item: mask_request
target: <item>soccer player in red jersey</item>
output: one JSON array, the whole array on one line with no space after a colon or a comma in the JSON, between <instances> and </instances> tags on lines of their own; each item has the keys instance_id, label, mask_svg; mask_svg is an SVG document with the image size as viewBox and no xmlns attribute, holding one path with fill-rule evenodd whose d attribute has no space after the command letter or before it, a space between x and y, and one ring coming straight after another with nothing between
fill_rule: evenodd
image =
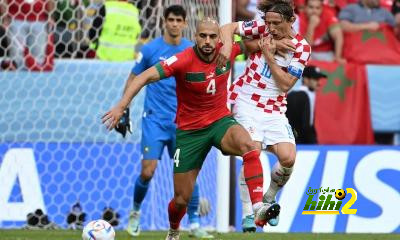
<instances>
[{"instance_id":1,"label":"soccer player in red jersey","mask_svg":"<svg viewBox=\"0 0 400 240\"><path fill-rule=\"evenodd\" d=\"M232 51L226 66L218 69L215 59L221 46L219 42L219 24L214 20L208 18L198 23L195 37L196 45L150 68L136 77L129 86L119 103L102 117L102 121L110 130L114 128L123 114L124 110L144 85L174 75L177 83L177 91L178 107L176 119L177 124L176 149L174 156L174 188L175 194L168 207L170 227L167 240L179 240L179 224L185 213L187 204L189 200L198 174L205 158L212 146L219 148L224 154L242 156L244 160L244 172L255 214L256 223L261 227L272 217L276 216L279 212L279 207L275 205L269 205L262 203L263 191L263 177L261 164L259 158L260 153L247 131L235 121L227 107L227 84L232 63L237 55L242 53L242 47L238 43L233 44Z\"/></svg>"}]
</instances>

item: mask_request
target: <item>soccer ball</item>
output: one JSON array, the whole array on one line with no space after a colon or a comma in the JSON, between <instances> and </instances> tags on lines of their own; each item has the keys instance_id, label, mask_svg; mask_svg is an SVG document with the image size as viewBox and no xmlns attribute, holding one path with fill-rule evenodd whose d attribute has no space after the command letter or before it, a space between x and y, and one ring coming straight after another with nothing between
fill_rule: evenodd
<instances>
[{"instance_id":1,"label":"soccer ball","mask_svg":"<svg viewBox=\"0 0 400 240\"><path fill-rule=\"evenodd\" d=\"M341 200L345 198L346 194L346 192L342 189L337 189L335 193L335 197L339 200Z\"/></svg>"},{"instance_id":2,"label":"soccer ball","mask_svg":"<svg viewBox=\"0 0 400 240\"><path fill-rule=\"evenodd\" d=\"M103 220L95 220L90 222L84 227L82 235L82 239L85 240L114 240L115 236L115 232L113 228L107 221Z\"/></svg>"}]
</instances>

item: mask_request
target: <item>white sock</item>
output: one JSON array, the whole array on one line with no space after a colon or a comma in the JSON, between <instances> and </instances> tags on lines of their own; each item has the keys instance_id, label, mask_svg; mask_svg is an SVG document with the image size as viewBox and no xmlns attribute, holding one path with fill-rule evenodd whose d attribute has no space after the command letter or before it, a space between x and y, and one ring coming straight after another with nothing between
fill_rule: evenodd
<instances>
[{"instance_id":1,"label":"white sock","mask_svg":"<svg viewBox=\"0 0 400 240\"><path fill-rule=\"evenodd\" d=\"M244 169L243 165L242 165L239 176L239 187L240 197L242 204L242 219L243 219L247 216L252 215L254 214L249 192L245 179L244 174Z\"/></svg>"},{"instance_id":2,"label":"white sock","mask_svg":"<svg viewBox=\"0 0 400 240\"><path fill-rule=\"evenodd\" d=\"M200 223L191 223L190 225L190 229L193 230L198 229L200 227Z\"/></svg>"},{"instance_id":3,"label":"white sock","mask_svg":"<svg viewBox=\"0 0 400 240\"><path fill-rule=\"evenodd\" d=\"M293 170L293 167L289 168L283 167L278 161L274 166L271 172L271 181L268 189L264 196L264 200L268 202L276 201L275 200L278 191L287 183Z\"/></svg>"},{"instance_id":4,"label":"white sock","mask_svg":"<svg viewBox=\"0 0 400 240\"><path fill-rule=\"evenodd\" d=\"M255 214L258 210L259 209L263 206L263 202L258 202L252 205L252 208L254 212Z\"/></svg>"}]
</instances>

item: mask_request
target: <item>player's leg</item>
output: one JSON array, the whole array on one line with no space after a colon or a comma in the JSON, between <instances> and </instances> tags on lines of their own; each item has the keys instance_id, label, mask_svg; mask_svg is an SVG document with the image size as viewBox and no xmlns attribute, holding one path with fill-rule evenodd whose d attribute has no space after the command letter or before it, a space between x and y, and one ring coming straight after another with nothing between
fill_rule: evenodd
<instances>
[{"instance_id":1,"label":"player's leg","mask_svg":"<svg viewBox=\"0 0 400 240\"><path fill-rule=\"evenodd\" d=\"M212 145L209 135L209 131L206 127L206 129L197 130L193 131L177 130L176 141L176 149L174 155L174 197L171 201L168 208L170 225L170 229L166 239L169 240L179 239L179 228L180 222L186 212L187 206L190 200L197 176L197 175L201 168L204 160Z\"/></svg>"},{"instance_id":2,"label":"player's leg","mask_svg":"<svg viewBox=\"0 0 400 240\"><path fill-rule=\"evenodd\" d=\"M244 175L244 171L243 164L240 171L238 182L239 182L239 189L240 197L242 205L242 228L243 232L255 232L256 230L256 226L254 222L254 214L248 188L245 179Z\"/></svg>"},{"instance_id":3,"label":"player's leg","mask_svg":"<svg viewBox=\"0 0 400 240\"><path fill-rule=\"evenodd\" d=\"M198 238L209 239L214 238L214 236L208 233L208 232L201 228L200 223L199 206L200 202L200 195L199 184L196 182L194 186L193 192L188 205L187 212L190 226L190 230L189 237L194 237ZM169 132L170 137L167 143L168 151L171 158L173 158L176 147L176 128L174 123L169 126L165 126L167 131Z\"/></svg>"},{"instance_id":4,"label":"player's leg","mask_svg":"<svg viewBox=\"0 0 400 240\"><path fill-rule=\"evenodd\" d=\"M171 240L179 239L179 229L180 223L182 219L186 212L188 204L190 200L194 187L196 180L198 174L200 169L194 169L187 172L179 173L174 173L174 198L170 202L168 206L169 219L170 225L170 229L166 239Z\"/></svg>"},{"instance_id":5,"label":"player's leg","mask_svg":"<svg viewBox=\"0 0 400 240\"><path fill-rule=\"evenodd\" d=\"M276 195L288 181L293 170L293 166L295 162L296 154L296 147L294 138L291 127L288 123L286 118L272 120L270 124L268 124L270 127L266 134L265 138L265 142L268 146L267 150L277 155L278 161L273 167L271 171L271 179L269 187L264 197L264 201L272 204L276 202ZM269 219L268 223L273 226L277 225L280 217Z\"/></svg>"},{"instance_id":6,"label":"player's leg","mask_svg":"<svg viewBox=\"0 0 400 240\"><path fill-rule=\"evenodd\" d=\"M190 201L189 201L187 210L190 226L190 228L189 237L193 237L203 239L212 239L215 237L209 233L200 226L200 222L199 207L200 201L199 184L196 182L192 193Z\"/></svg>"},{"instance_id":7,"label":"player's leg","mask_svg":"<svg viewBox=\"0 0 400 240\"><path fill-rule=\"evenodd\" d=\"M252 140L248 132L231 117L226 117L213 124L213 131L215 132L213 136L213 144L220 149L226 154L240 156L242 156L244 164L244 172L246 184L248 186L253 209L255 213L255 221L256 225L263 226L267 220L275 215L275 211L280 209L275 209L275 206L267 206L262 202L263 190L263 172L259 156L260 152L261 144L253 141Z\"/></svg>"},{"instance_id":8,"label":"player's leg","mask_svg":"<svg viewBox=\"0 0 400 240\"><path fill-rule=\"evenodd\" d=\"M154 159L143 159L141 165L141 172L139 177L138 175L136 182L135 181L134 200L134 209L135 211L139 211L143 200L146 195L148 190L149 184L154 174L155 170L157 166L158 160ZM161 143L158 144L161 145Z\"/></svg>"},{"instance_id":9,"label":"player's leg","mask_svg":"<svg viewBox=\"0 0 400 240\"><path fill-rule=\"evenodd\" d=\"M141 205L147 193L149 186L151 180L157 167L158 159L161 159L161 155L165 145L162 139L165 134L163 130L159 124L148 118L143 118L142 123L142 135L141 148L142 154L143 159L141 163L141 172L135 181L134 188L133 205L133 209L130 214L127 229L126 229L129 234L133 236L138 236L140 233L140 211Z\"/></svg>"},{"instance_id":10,"label":"player's leg","mask_svg":"<svg viewBox=\"0 0 400 240\"><path fill-rule=\"evenodd\" d=\"M142 162L141 174L137 177L134 186L133 209L130 213L127 229L126 229L129 234L133 236L138 236L140 233L140 213L141 205L147 193L149 186L151 180L157 165L158 160L152 159L143 159Z\"/></svg>"},{"instance_id":11,"label":"player's leg","mask_svg":"<svg viewBox=\"0 0 400 240\"><path fill-rule=\"evenodd\" d=\"M252 232L256 231L256 226L254 222L254 213L252 209L252 205L248 188L245 180L244 171L244 167L242 164L239 176L239 187L240 197L242 205L242 228L243 232ZM249 109L245 107L241 107L240 102L234 105L232 110L234 117L247 131L250 135L253 141L262 142L264 138L264 135L261 128L257 125L257 119L255 119L255 116L259 116L259 113L253 113L249 112Z\"/></svg>"},{"instance_id":12,"label":"player's leg","mask_svg":"<svg viewBox=\"0 0 400 240\"><path fill-rule=\"evenodd\" d=\"M271 205L262 203L263 195L263 172L259 156L261 144L252 141L247 131L240 125L234 125L229 128L221 142L221 147L224 152L233 155L241 155L243 159L245 181L249 190L250 197L255 215L255 224L259 226L264 226L269 219L274 217L279 214L280 206L276 204Z\"/></svg>"},{"instance_id":13,"label":"player's leg","mask_svg":"<svg viewBox=\"0 0 400 240\"><path fill-rule=\"evenodd\" d=\"M296 148L294 144L285 142L282 142L268 147L269 150L277 156L279 161L276 162L271 171L271 179L269 187L267 191L264 196L264 201L270 203L275 203L276 201L275 199L277 194L283 187L288 181L292 173L296 155ZM271 219L269 222L270 225L275 226L279 223L279 218Z\"/></svg>"},{"instance_id":14,"label":"player's leg","mask_svg":"<svg viewBox=\"0 0 400 240\"><path fill-rule=\"evenodd\" d=\"M192 195L188 204L188 206L187 211L190 225L190 229L196 229L200 227L200 217L198 213L199 201L199 186L197 182L196 182L193 190Z\"/></svg>"},{"instance_id":15,"label":"player's leg","mask_svg":"<svg viewBox=\"0 0 400 240\"><path fill-rule=\"evenodd\" d=\"M215 238L210 234L208 232L201 228L200 224L199 205L200 199L199 186L197 182L196 182L193 190L192 195L188 204L187 212L190 225L190 230L189 237L194 237L199 238L208 239ZM168 150L172 159L173 157L174 151L176 147L176 135L175 137L176 131L175 124L174 124L170 126L169 125L168 130L170 134L170 138L167 144Z\"/></svg>"},{"instance_id":16,"label":"player's leg","mask_svg":"<svg viewBox=\"0 0 400 240\"><path fill-rule=\"evenodd\" d=\"M294 144L290 143L283 142L270 146L268 149L277 156L279 161L273 166L271 173L271 183L269 188L264 197L267 201L271 201L275 200L276 195L279 190L286 184L290 177L293 170L293 166L295 161L296 153L296 148Z\"/></svg>"}]
</instances>

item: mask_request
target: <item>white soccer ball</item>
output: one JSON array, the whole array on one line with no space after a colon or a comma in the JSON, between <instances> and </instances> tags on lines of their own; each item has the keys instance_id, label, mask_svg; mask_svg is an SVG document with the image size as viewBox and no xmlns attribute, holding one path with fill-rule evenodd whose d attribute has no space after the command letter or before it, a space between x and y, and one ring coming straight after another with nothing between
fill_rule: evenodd
<instances>
[{"instance_id":1,"label":"white soccer ball","mask_svg":"<svg viewBox=\"0 0 400 240\"><path fill-rule=\"evenodd\" d=\"M95 220L90 222L84 227L82 235L82 239L85 240L114 240L115 236L115 232L113 228L107 221L103 220Z\"/></svg>"}]
</instances>

